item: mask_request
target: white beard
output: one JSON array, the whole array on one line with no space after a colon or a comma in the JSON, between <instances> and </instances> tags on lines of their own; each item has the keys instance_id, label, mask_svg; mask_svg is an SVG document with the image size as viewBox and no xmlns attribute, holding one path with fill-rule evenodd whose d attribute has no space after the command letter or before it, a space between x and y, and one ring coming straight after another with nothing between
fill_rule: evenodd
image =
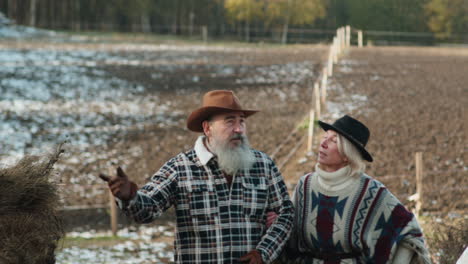
<instances>
[{"instance_id":1,"label":"white beard","mask_svg":"<svg viewBox=\"0 0 468 264\"><path fill-rule=\"evenodd\" d=\"M215 137L211 138L209 145L211 150L217 157L218 164L221 170L230 175L235 175L239 171L244 169L248 170L252 167L255 161L255 156L250 147L247 137L244 135L233 136L231 139L236 138L241 138L242 140L240 145L235 147L230 147L229 142L223 142Z\"/></svg>"}]
</instances>

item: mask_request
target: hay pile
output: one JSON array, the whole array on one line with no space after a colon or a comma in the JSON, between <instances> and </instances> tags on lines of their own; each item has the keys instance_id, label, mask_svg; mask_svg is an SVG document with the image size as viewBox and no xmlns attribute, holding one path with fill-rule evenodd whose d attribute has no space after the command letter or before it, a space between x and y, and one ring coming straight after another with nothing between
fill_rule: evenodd
<instances>
[{"instance_id":1,"label":"hay pile","mask_svg":"<svg viewBox=\"0 0 468 264\"><path fill-rule=\"evenodd\" d=\"M43 156L26 156L15 165L8 168L0 168L0 264L50 264L55 263L55 256L54 252L59 240L64 234L61 222L57 216L56 208L59 202L57 186L49 180L53 167L62 152L61 144L54 154Z\"/></svg>"}]
</instances>

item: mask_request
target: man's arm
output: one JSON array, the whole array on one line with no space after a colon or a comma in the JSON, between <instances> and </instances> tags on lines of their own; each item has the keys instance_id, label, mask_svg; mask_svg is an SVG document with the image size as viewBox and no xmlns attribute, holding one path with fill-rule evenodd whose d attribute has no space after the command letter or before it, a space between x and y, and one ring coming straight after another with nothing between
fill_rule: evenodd
<instances>
[{"instance_id":1,"label":"man's arm","mask_svg":"<svg viewBox=\"0 0 468 264\"><path fill-rule=\"evenodd\" d=\"M288 193L287 188L280 173L272 161L269 189L268 206L267 211L275 211L278 215L276 221L267 229L266 233L256 248L261 252L263 260L267 263L269 263L278 257L283 249L291 233L294 214L293 206Z\"/></svg>"},{"instance_id":2,"label":"man's arm","mask_svg":"<svg viewBox=\"0 0 468 264\"><path fill-rule=\"evenodd\" d=\"M153 175L150 181L137 191L136 185L121 171L121 174L117 173L117 175L111 178L104 175L100 175L101 178L109 183L109 187L116 198L118 205L125 213L127 215L139 223L149 223L159 216L173 204L175 192L177 187L177 173L173 165L173 159L162 166L158 172Z\"/></svg>"},{"instance_id":3,"label":"man's arm","mask_svg":"<svg viewBox=\"0 0 468 264\"><path fill-rule=\"evenodd\" d=\"M301 211L298 207L298 205L302 199L301 191L303 187L304 181L307 175L300 178L296 186L291 199L293 205L294 211L293 229L283 251L288 259L292 258L297 255L298 249L297 240L298 236L297 233L297 229L299 225L297 216L299 216ZM269 227L275 222L278 216L277 212L271 211L267 211L267 221L266 225Z\"/></svg>"}]
</instances>

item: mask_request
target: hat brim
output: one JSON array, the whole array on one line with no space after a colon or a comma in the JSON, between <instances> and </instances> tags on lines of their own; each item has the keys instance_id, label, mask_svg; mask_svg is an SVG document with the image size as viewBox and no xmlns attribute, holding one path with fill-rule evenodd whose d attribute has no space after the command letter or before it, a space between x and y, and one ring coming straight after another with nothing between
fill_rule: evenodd
<instances>
[{"instance_id":1,"label":"hat brim","mask_svg":"<svg viewBox=\"0 0 468 264\"><path fill-rule=\"evenodd\" d=\"M323 130L328 131L326 130L331 130L335 131L349 140L353 145L357 147L357 148L360 152L365 160L366 160L372 163L373 159L369 152L355 139L351 136L340 129L334 126L319 120L318 123Z\"/></svg>"},{"instance_id":2,"label":"hat brim","mask_svg":"<svg viewBox=\"0 0 468 264\"><path fill-rule=\"evenodd\" d=\"M216 107L208 106L210 107L202 107L193 111L187 119L187 128L192 131L197 132L203 132L202 122L208 119L213 115L223 113L236 111L234 112L243 112L246 118L260 111L256 110L232 109L228 108Z\"/></svg>"}]
</instances>

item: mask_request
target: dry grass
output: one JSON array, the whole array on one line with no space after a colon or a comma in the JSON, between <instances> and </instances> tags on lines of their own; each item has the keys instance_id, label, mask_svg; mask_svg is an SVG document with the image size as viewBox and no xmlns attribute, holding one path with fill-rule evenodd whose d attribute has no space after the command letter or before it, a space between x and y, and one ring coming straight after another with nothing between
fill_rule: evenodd
<instances>
[{"instance_id":1,"label":"dry grass","mask_svg":"<svg viewBox=\"0 0 468 264\"><path fill-rule=\"evenodd\" d=\"M61 222L57 216L56 209L59 202L56 185L48 179L54 166L62 152L61 144L53 154L42 156L26 156L12 167L0 169L0 235L0 264L25 264L44 264L55 263L55 257L54 252L58 242L64 233Z\"/></svg>"},{"instance_id":2,"label":"dry grass","mask_svg":"<svg viewBox=\"0 0 468 264\"><path fill-rule=\"evenodd\" d=\"M443 220L443 223L432 222L427 224L425 230L427 230L425 233L427 240L427 242L430 246L430 252L433 259L434 263L447 264L454 264L462 254L464 250L468 245L468 219L463 219L455 220L447 218Z\"/></svg>"}]
</instances>

